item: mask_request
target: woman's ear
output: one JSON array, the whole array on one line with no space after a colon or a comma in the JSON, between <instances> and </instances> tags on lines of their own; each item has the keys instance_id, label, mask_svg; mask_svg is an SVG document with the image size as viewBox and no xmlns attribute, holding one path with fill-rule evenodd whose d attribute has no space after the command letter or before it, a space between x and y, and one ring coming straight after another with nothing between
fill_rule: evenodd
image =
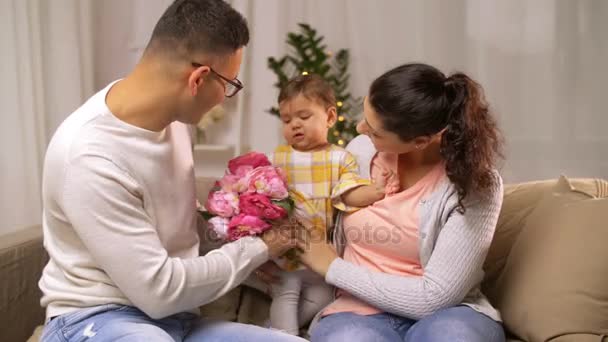
<instances>
[{"instance_id":1,"label":"woman's ear","mask_svg":"<svg viewBox=\"0 0 608 342\"><path fill-rule=\"evenodd\" d=\"M446 127L439 132L432 136L432 141L435 142L441 142L443 135L447 129Z\"/></svg>"},{"instance_id":2,"label":"woman's ear","mask_svg":"<svg viewBox=\"0 0 608 342\"><path fill-rule=\"evenodd\" d=\"M328 128L330 128L334 126L337 120L337 111L336 107L332 106L326 110L328 118L327 124L328 122Z\"/></svg>"},{"instance_id":3,"label":"woman's ear","mask_svg":"<svg viewBox=\"0 0 608 342\"><path fill-rule=\"evenodd\" d=\"M205 80L206 75L208 75L210 71L210 67L206 66L199 66L194 70L190 72L188 79L188 88L191 96L196 96L200 88L203 84Z\"/></svg>"},{"instance_id":4,"label":"woman's ear","mask_svg":"<svg viewBox=\"0 0 608 342\"><path fill-rule=\"evenodd\" d=\"M418 137L414 138L413 142L416 149L418 150L422 150L426 148L433 140L433 136L420 136L422 137Z\"/></svg>"}]
</instances>

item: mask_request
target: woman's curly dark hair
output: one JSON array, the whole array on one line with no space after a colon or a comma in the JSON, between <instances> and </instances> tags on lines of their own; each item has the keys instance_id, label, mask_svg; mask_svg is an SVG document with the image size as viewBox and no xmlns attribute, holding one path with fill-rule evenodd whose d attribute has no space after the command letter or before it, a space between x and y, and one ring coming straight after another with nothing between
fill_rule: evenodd
<instances>
[{"instance_id":1,"label":"woman's curly dark hair","mask_svg":"<svg viewBox=\"0 0 608 342\"><path fill-rule=\"evenodd\" d=\"M463 73L456 73L447 77L439 70L429 65L416 63L403 65L389 71L378 78L371 84L368 101L377 112L383 124L384 129L397 134L402 141L410 141L417 137L434 135L444 130L440 151L446 163L446 174L457 189L459 201L458 211L464 212L463 200L471 193L484 193L497 184L494 172L497 161L503 157L503 139L496 122L490 113L480 85Z\"/></svg>"}]
</instances>

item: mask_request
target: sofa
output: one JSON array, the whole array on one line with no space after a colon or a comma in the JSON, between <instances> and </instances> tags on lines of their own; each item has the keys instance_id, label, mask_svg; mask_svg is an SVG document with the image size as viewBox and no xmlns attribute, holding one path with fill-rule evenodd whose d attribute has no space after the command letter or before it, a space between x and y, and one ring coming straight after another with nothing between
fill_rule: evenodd
<instances>
[{"instance_id":1,"label":"sofa","mask_svg":"<svg viewBox=\"0 0 608 342\"><path fill-rule=\"evenodd\" d=\"M598 179L560 179L506 185L503 205L494 239L484 267L486 272L482 287L492 303L500 309L509 341L595 342L608 341L608 182ZM38 341L45 313L38 303L41 295L37 284L42 270L48 258L43 248L41 228L37 225L0 237L0 342ZM201 307L202 316L261 325L267 319L269 298L256 290L240 285L216 301ZM201 244L201 254L215 247L205 242ZM199 194L205 193L206 184L198 183Z\"/></svg>"}]
</instances>

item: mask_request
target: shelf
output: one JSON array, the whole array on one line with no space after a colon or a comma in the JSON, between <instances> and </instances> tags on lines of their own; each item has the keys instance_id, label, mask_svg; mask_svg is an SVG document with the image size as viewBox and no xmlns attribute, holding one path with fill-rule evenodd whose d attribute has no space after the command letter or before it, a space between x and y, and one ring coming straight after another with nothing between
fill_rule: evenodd
<instances>
[{"instance_id":1,"label":"shelf","mask_svg":"<svg viewBox=\"0 0 608 342\"><path fill-rule=\"evenodd\" d=\"M197 152L219 152L234 153L235 146L233 145L226 145L204 144L195 144L194 147L194 151Z\"/></svg>"}]
</instances>

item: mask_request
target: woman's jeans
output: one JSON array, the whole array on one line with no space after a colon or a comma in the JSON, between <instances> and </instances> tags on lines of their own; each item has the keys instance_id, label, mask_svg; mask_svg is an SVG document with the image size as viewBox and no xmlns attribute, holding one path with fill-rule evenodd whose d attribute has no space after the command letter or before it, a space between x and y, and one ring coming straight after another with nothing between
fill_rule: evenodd
<instances>
[{"instance_id":1,"label":"woman's jeans","mask_svg":"<svg viewBox=\"0 0 608 342\"><path fill-rule=\"evenodd\" d=\"M45 326L42 337L40 342L62 342L85 341L97 342L130 341L192 342L207 341L245 341L249 342L264 341L304 341L303 339L287 334L255 326L231 322L206 320L190 313L177 314L163 319L153 319L134 307L109 304L81 310L56 317Z\"/></svg>"},{"instance_id":2,"label":"woman's jeans","mask_svg":"<svg viewBox=\"0 0 608 342\"><path fill-rule=\"evenodd\" d=\"M311 341L315 342L328 341L343 341L354 342L358 341L373 342L395 341L416 342L505 342L505 335L502 325L488 317L466 306L457 306L441 310L418 321L386 313L364 316L351 313L338 313L329 315L321 319L314 328L311 335Z\"/></svg>"}]
</instances>

